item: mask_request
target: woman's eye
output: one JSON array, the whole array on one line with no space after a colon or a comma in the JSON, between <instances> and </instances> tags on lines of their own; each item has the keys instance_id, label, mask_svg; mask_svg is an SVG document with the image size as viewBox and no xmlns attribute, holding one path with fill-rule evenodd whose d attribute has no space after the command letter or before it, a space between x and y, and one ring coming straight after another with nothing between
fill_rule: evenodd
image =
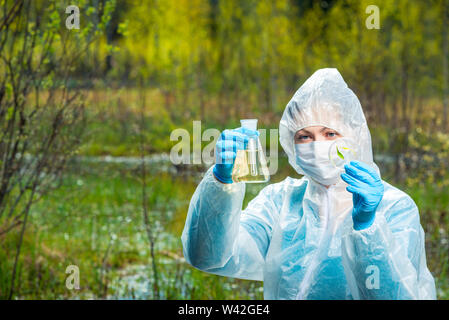
<instances>
[{"instance_id":1,"label":"woman's eye","mask_svg":"<svg viewBox=\"0 0 449 320\"><path fill-rule=\"evenodd\" d=\"M336 133L334 132L328 132L327 135L329 137L335 137L336 135Z\"/></svg>"},{"instance_id":2,"label":"woman's eye","mask_svg":"<svg viewBox=\"0 0 449 320\"><path fill-rule=\"evenodd\" d=\"M300 135L299 137L298 135L298 140L305 140L309 138L309 136L305 135Z\"/></svg>"}]
</instances>

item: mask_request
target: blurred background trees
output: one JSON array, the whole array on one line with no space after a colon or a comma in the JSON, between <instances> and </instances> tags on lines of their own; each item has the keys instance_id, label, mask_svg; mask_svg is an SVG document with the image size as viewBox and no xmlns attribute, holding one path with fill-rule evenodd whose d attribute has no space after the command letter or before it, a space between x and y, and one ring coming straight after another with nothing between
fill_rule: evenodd
<instances>
[{"instance_id":1,"label":"blurred background trees","mask_svg":"<svg viewBox=\"0 0 449 320\"><path fill-rule=\"evenodd\" d=\"M112 6L105 6L102 14L90 7L91 16L96 16L82 32L72 34L61 26L66 6L61 2L10 0L5 0L0 2L1 17L0 24L0 195L0 240L10 233L15 237L16 245L10 276L10 281L7 296L11 299L14 293L17 267L31 206L60 183L60 179L65 170L67 161L75 154L82 140L82 133L84 129L84 104L78 90L69 90L69 80L75 68L79 67L79 63L87 49L104 29Z\"/></svg>"},{"instance_id":2,"label":"blurred background trees","mask_svg":"<svg viewBox=\"0 0 449 320\"><path fill-rule=\"evenodd\" d=\"M93 60L90 68L98 67L97 61L104 65L98 75L107 85L132 86L138 77L143 77L147 86L156 90L163 100L160 108L174 126L185 125L185 119L201 119L207 123L224 125L241 117L251 115L260 118L266 125L275 127L286 104L297 88L318 68L336 67L361 100L368 122L374 133L376 151L394 155L398 182L406 179L404 167L412 165L406 155L410 146L410 137L417 134L431 139L435 132L448 133L448 73L448 0L430 0L415 2L404 0L394 2L383 0L375 2L354 0L330 1L297 1L293 0L229 1L207 0L183 1L121 1L109 26L104 48L114 46L114 52L94 51L100 56ZM369 15L365 12L369 4L376 4L380 13L380 29L367 29L365 22Z\"/></svg>"},{"instance_id":3,"label":"blurred background trees","mask_svg":"<svg viewBox=\"0 0 449 320\"><path fill-rule=\"evenodd\" d=\"M149 85L160 89L163 93L171 92L178 104L194 113L199 100L209 104L225 99L231 113L253 111L279 113L285 105L285 101L314 70L327 66L337 67L361 98L370 119L391 118L398 111L396 122L412 115L419 97L438 97L441 101L446 89L443 80L447 58L443 54L447 45L447 0L431 0L414 3L410 1L376 1L380 11L380 29L367 29L364 22L368 17L364 10L371 2L354 0L336 1L294 1L290 0L272 1L219 1L213 0L167 1L127 1L117 6L121 18L111 22L109 26L116 33L110 38L117 49L108 61L105 53L94 61L109 62L113 68L101 68L106 72L99 77L126 83L132 82L138 74L145 74ZM221 118L216 112L214 117Z\"/></svg>"}]
</instances>

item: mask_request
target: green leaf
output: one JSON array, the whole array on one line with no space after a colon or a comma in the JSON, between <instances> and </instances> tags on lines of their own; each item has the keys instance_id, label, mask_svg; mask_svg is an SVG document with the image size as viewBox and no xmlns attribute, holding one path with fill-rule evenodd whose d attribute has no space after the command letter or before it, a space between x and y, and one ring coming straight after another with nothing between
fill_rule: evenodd
<instances>
[{"instance_id":1,"label":"green leaf","mask_svg":"<svg viewBox=\"0 0 449 320\"><path fill-rule=\"evenodd\" d=\"M345 159L344 158L343 154L339 151L338 147L336 148L337 152L337 154L341 159Z\"/></svg>"}]
</instances>

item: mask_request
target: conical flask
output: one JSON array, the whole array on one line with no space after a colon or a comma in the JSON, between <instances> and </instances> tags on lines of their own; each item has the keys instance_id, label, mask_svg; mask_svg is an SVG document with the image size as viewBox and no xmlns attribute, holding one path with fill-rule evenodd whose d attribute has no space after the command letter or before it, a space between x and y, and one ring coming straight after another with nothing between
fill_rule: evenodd
<instances>
[{"instance_id":1,"label":"conical flask","mask_svg":"<svg viewBox=\"0 0 449 320\"><path fill-rule=\"evenodd\" d=\"M238 150L237 153L232 173L232 179L234 182L261 183L268 182L270 178L269 172L265 156L258 135L249 136L249 140L244 150ZM241 122L242 127L255 131L257 130L257 119L242 119Z\"/></svg>"}]
</instances>

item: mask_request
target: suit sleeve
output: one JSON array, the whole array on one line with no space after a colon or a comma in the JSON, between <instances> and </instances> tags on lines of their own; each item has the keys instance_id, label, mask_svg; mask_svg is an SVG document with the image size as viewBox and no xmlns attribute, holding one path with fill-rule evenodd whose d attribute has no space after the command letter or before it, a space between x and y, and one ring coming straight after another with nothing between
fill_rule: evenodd
<instances>
[{"instance_id":1,"label":"suit sleeve","mask_svg":"<svg viewBox=\"0 0 449 320\"><path fill-rule=\"evenodd\" d=\"M203 271L219 275L252 280L263 280L263 270L266 253L270 242L272 227L276 209L271 200L270 185L263 189L256 198L251 201L246 209L241 211L245 193L245 183L222 184L214 178L210 168L197 188L191 200L182 236L183 251L185 259L193 266Z\"/></svg>"}]
</instances>

